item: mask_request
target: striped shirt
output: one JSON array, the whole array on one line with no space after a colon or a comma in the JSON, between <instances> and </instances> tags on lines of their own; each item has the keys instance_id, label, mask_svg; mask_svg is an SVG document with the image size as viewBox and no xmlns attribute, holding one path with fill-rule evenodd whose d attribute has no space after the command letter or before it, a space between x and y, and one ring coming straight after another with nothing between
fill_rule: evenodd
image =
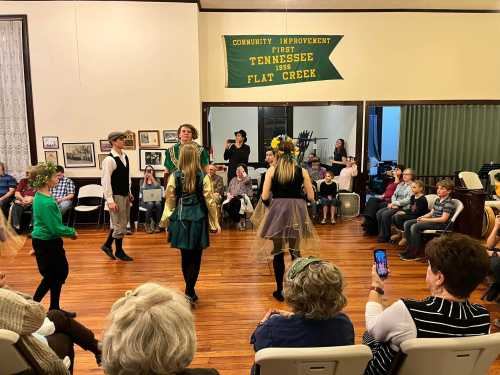
<instances>
[{"instance_id":1,"label":"striped shirt","mask_svg":"<svg viewBox=\"0 0 500 375\"><path fill-rule=\"evenodd\" d=\"M468 301L462 302L455 302L436 297L429 297L421 301L407 299L396 302L378 315L363 338L363 343L372 348L373 358L368 364L364 374L387 374L391 367L392 361L398 352L400 343L412 338L443 338L484 335L489 333L490 325L490 316L488 312L482 305L472 304Z\"/></svg>"}]
</instances>

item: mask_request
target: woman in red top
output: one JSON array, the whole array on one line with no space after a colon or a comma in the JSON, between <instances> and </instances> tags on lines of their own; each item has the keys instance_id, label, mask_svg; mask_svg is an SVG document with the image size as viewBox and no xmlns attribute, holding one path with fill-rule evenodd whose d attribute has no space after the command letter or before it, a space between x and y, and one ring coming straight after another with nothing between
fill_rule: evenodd
<instances>
[{"instance_id":1,"label":"woman in red top","mask_svg":"<svg viewBox=\"0 0 500 375\"><path fill-rule=\"evenodd\" d=\"M15 200L12 206L12 210L11 215L12 225L16 231L16 232L20 233L21 231L22 217L25 212L29 212L31 216L32 204L36 190L30 186L28 182L28 178L25 178L20 180L20 181L15 192ZM30 219L30 227L31 225L31 218ZM29 174L29 171L26 172Z\"/></svg>"}]
</instances>

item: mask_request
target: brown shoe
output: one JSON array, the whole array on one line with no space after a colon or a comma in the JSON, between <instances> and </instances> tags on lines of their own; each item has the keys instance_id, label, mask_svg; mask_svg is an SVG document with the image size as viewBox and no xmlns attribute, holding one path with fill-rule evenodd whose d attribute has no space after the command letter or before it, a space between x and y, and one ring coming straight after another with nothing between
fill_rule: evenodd
<instances>
[{"instance_id":1,"label":"brown shoe","mask_svg":"<svg viewBox=\"0 0 500 375\"><path fill-rule=\"evenodd\" d=\"M407 245L407 241L406 238L402 238L399 242L398 245L401 246L405 246Z\"/></svg>"}]
</instances>

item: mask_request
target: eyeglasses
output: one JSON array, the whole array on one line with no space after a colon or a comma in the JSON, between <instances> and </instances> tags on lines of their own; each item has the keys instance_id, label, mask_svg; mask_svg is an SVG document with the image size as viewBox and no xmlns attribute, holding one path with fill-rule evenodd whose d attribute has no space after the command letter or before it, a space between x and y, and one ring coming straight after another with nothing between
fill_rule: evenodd
<instances>
[{"instance_id":1,"label":"eyeglasses","mask_svg":"<svg viewBox=\"0 0 500 375\"><path fill-rule=\"evenodd\" d=\"M151 173L154 171L150 169L145 170L146 173L150 172Z\"/></svg>"}]
</instances>

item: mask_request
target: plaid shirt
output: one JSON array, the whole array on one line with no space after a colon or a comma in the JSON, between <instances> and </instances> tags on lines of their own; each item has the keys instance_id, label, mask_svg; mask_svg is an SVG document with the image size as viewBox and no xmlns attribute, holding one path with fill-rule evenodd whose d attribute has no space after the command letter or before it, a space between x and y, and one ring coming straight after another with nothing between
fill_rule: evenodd
<instances>
[{"instance_id":1,"label":"plaid shirt","mask_svg":"<svg viewBox=\"0 0 500 375\"><path fill-rule=\"evenodd\" d=\"M75 192L75 187L74 182L70 179L64 176L59 180L59 181L57 185L52 189L52 195L56 200L60 198L62 198L70 194L74 194Z\"/></svg>"}]
</instances>

